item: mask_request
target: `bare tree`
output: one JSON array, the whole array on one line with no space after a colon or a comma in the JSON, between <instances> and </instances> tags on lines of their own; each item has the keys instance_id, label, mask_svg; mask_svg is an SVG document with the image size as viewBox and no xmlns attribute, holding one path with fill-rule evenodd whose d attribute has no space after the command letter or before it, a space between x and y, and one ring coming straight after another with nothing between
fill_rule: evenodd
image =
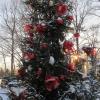
<instances>
[{"instance_id":1,"label":"bare tree","mask_svg":"<svg viewBox=\"0 0 100 100\"><path fill-rule=\"evenodd\" d=\"M82 0L84 1L80 0L74 0L73 5L73 12L72 12L74 16L75 17L73 22L74 28L74 33L80 33L86 31L86 24L85 24L90 16L95 15L97 11L100 11L100 9L96 9L99 8L100 8L99 6L100 4L98 5L97 6L98 1L94 0ZM76 38L76 42L77 50L79 50L79 40L80 39Z\"/></svg>"},{"instance_id":2,"label":"bare tree","mask_svg":"<svg viewBox=\"0 0 100 100\"><path fill-rule=\"evenodd\" d=\"M99 33L100 29L99 31L100 25L98 24L96 25L92 25L89 29L84 32L83 33L81 39L80 47L82 47L83 45L86 46L84 45L92 47L100 48L99 46L100 44ZM83 41L83 42L82 43L82 41Z\"/></svg>"},{"instance_id":3,"label":"bare tree","mask_svg":"<svg viewBox=\"0 0 100 100\"><path fill-rule=\"evenodd\" d=\"M6 72L7 65L6 62L6 56L4 51L2 47L1 49L2 49L0 52L1 56L2 55L4 63L5 69L5 74Z\"/></svg>"},{"instance_id":4,"label":"bare tree","mask_svg":"<svg viewBox=\"0 0 100 100\"><path fill-rule=\"evenodd\" d=\"M1 16L0 17L2 17L2 22L0 26L1 26L1 30L0 28L1 34L0 38L2 41L2 46L1 46L6 52L7 54L11 56L11 75L13 75L14 71L14 64L15 60L14 62L15 58L19 63L20 61L21 56L20 53L21 55L19 48L20 41L20 37L22 34L22 27L21 22L22 22L20 18L21 18L22 15L19 14L21 14L18 8L18 6L15 1L13 2L12 0L11 6L10 4L8 8L6 4L4 7L3 12Z\"/></svg>"}]
</instances>

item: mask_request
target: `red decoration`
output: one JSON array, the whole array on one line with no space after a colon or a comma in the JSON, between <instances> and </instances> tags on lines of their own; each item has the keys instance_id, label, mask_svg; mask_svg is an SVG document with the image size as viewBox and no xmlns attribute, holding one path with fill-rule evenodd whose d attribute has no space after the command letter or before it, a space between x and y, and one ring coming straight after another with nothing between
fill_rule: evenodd
<instances>
[{"instance_id":1,"label":"red decoration","mask_svg":"<svg viewBox=\"0 0 100 100\"><path fill-rule=\"evenodd\" d=\"M24 31L30 33L33 28L32 24L28 24L24 25Z\"/></svg>"},{"instance_id":2,"label":"red decoration","mask_svg":"<svg viewBox=\"0 0 100 100\"><path fill-rule=\"evenodd\" d=\"M45 78L45 82L46 88L48 91L51 91L57 88L58 88L58 87L60 84L58 77L49 75L48 74Z\"/></svg>"},{"instance_id":3,"label":"red decoration","mask_svg":"<svg viewBox=\"0 0 100 100\"><path fill-rule=\"evenodd\" d=\"M40 45L40 49L47 49L48 48L48 44L46 43L41 43Z\"/></svg>"},{"instance_id":4,"label":"red decoration","mask_svg":"<svg viewBox=\"0 0 100 100\"><path fill-rule=\"evenodd\" d=\"M27 34L31 37L33 37L34 36L32 32L30 32Z\"/></svg>"},{"instance_id":5,"label":"red decoration","mask_svg":"<svg viewBox=\"0 0 100 100\"><path fill-rule=\"evenodd\" d=\"M96 56L97 52L96 53L96 48L94 47L84 47L82 48L85 53L89 56Z\"/></svg>"},{"instance_id":6,"label":"red decoration","mask_svg":"<svg viewBox=\"0 0 100 100\"><path fill-rule=\"evenodd\" d=\"M67 18L65 18L69 21L72 21L74 19L73 16L67 16Z\"/></svg>"},{"instance_id":7,"label":"red decoration","mask_svg":"<svg viewBox=\"0 0 100 100\"><path fill-rule=\"evenodd\" d=\"M92 48L90 47L84 47L82 48L83 50L88 56L91 55Z\"/></svg>"},{"instance_id":8,"label":"red decoration","mask_svg":"<svg viewBox=\"0 0 100 100\"><path fill-rule=\"evenodd\" d=\"M56 19L56 23L59 25L63 25L64 24L64 20L63 19L59 17L60 18Z\"/></svg>"},{"instance_id":9,"label":"red decoration","mask_svg":"<svg viewBox=\"0 0 100 100\"><path fill-rule=\"evenodd\" d=\"M36 58L36 55L33 53L27 52L23 54L23 58L26 60L28 60L28 61Z\"/></svg>"},{"instance_id":10,"label":"red decoration","mask_svg":"<svg viewBox=\"0 0 100 100\"><path fill-rule=\"evenodd\" d=\"M62 3L58 3L56 6L56 13L61 16L66 14L67 10L68 10L68 6L66 4Z\"/></svg>"},{"instance_id":11,"label":"red decoration","mask_svg":"<svg viewBox=\"0 0 100 100\"><path fill-rule=\"evenodd\" d=\"M74 36L75 38L79 38L80 36L80 34L79 33L75 33Z\"/></svg>"},{"instance_id":12,"label":"red decoration","mask_svg":"<svg viewBox=\"0 0 100 100\"><path fill-rule=\"evenodd\" d=\"M96 53L96 48L93 48L91 51L91 55L94 56L96 56L97 52Z\"/></svg>"},{"instance_id":13,"label":"red decoration","mask_svg":"<svg viewBox=\"0 0 100 100\"><path fill-rule=\"evenodd\" d=\"M65 75L60 75L59 78L62 82L63 81L65 80Z\"/></svg>"},{"instance_id":14,"label":"red decoration","mask_svg":"<svg viewBox=\"0 0 100 100\"><path fill-rule=\"evenodd\" d=\"M66 49L65 47L64 51L65 53L70 54L73 52L75 52L75 48Z\"/></svg>"},{"instance_id":15,"label":"red decoration","mask_svg":"<svg viewBox=\"0 0 100 100\"><path fill-rule=\"evenodd\" d=\"M75 64L71 63L70 62L67 66L67 69L72 72L74 72L76 68Z\"/></svg>"},{"instance_id":16,"label":"red decoration","mask_svg":"<svg viewBox=\"0 0 100 100\"><path fill-rule=\"evenodd\" d=\"M72 50L72 48L74 44L70 41L65 41L63 44L63 48L65 49Z\"/></svg>"},{"instance_id":17,"label":"red decoration","mask_svg":"<svg viewBox=\"0 0 100 100\"><path fill-rule=\"evenodd\" d=\"M18 76L22 76L21 77L25 75L26 73L26 71L24 67L21 67L18 71Z\"/></svg>"},{"instance_id":18,"label":"red decoration","mask_svg":"<svg viewBox=\"0 0 100 100\"><path fill-rule=\"evenodd\" d=\"M45 24L37 24L36 27L36 32L40 33L44 33L46 31L47 27Z\"/></svg>"}]
</instances>

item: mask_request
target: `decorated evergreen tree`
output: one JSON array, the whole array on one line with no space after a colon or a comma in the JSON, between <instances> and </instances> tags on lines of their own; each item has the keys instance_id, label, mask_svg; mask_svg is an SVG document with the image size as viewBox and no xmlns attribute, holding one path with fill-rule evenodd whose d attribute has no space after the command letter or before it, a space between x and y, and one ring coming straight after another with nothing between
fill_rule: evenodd
<instances>
[{"instance_id":1,"label":"decorated evergreen tree","mask_svg":"<svg viewBox=\"0 0 100 100\"><path fill-rule=\"evenodd\" d=\"M37 93L42 95L45 99L46 100L58 100L58 99L68 88L67 84L66 86L66 81L70 81L71 79L71 75L75 74L76 67L76 63L73 63L73 61L71 61L70 54L74 52L74 43L70 40L66 39L66 35L67 37L69 27L73 19L72 12L72 2L69 0L26 0L25 3L29 8L31 12L32 13L29 13L27 20L28 21L24 26L25 37L24 38L22 42L21 51L22 49L22 57L23 67L22 67L18 70L19 76L24 79L26 83L35 88ZM74 36L77 37L77 34ZM79 38L79 33L78 36Z\"/></svg>"}]
</instances>

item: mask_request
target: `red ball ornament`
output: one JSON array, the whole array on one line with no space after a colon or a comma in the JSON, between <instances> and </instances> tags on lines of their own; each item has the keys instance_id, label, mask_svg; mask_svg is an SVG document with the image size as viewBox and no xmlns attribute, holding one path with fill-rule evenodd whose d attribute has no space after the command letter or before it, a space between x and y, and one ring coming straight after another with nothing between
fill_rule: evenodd
<instances>
[{"instance_id":1,"label":"red ball ornament","mask_svg":"<svg viewBox=\"0 0 100 100\"><path fill-rule=\"evenodd\" d=\"M67 66L67 69L72 72L74 72L76 68L75 64L71 63L70 62Z\"/></svg>"},{"instance_id":2,"label":"red ball ornament","mask_svg":"<svg viewBox=\"0 0 100 100\"><path fill-rule=\"evenodd\" d=\"M48 43L41 43L40 45L40 49L47 49L48 47Z\"/></svg>"},{"instance_id":3,"label":"red ball ornament","mask_svg":"<svg viewBox=\"0 0 100 100\"><path fill-rule=\"evenodd\" d=\"M65 47L64 51L65 53L70 54L76 51L75 50L74 48L66 49Z\"/></svg>"},{"instance_id":4,"label":"red ball ornament","mask_svg":"<svg viewBox=\"0 0 100 100\"><path fill-rule=\"evenodd\" d=\"M36 55L33 53L27 52L23 54L23 58L28 61L36 58Z\"/></svg>"},{"instance_id":5,"label":"red ball ornament","mask_svg":"<svg viewBox=\"0 0 100 100\"><path fill-rule=\"evenodd\" d=\"M56 11L57 15L61 15L59 16L65 15L68 10L68 6L66 4L62 3L58 3L56 6Z\"/></svg>"},{"instance_id":6,"label":"red ball ornament","mask_svg":"<svg viewBox=\"0 0 100 100\"><path fill-rule=\"evenodd\" d=\"M48 91L52 91L57 88L58 88L58 87L60 84L58 77L53 76L49 75L48 74L45 78L45 84L46 88Z\"/></svg>"},{"instance_id":7,"label":"red ball ornament","mask_svg":"<svg viewBox=\"0 0 100 100\"><path fill-rule=\"evenodd\" d=\"M58 25L63 25L64 24L64 20L63 19L59 17L60 18L56 19L57 26Z\"/></svg>"},{"instance_id":8,"label":"red ball ornament","mask_svg":"<svg viewBox=\"0 0 100 100\"><path fill-rule=\"evenodd\" d=\"M63 48L65 49L72 50L72 47L75 45L70 41L65 41L63 44Z\"/></svg>"},{"instance_id":9,"label":"red ball ornament","mask_svg":"<svg viewBox=\"0 0 100 100\"><path fill-rule=\"evenodd\" d=\"M45 32L47 28L46 24L40 23L42 24L37 24L36 27L36 32L40 33L44 33Z\"/></svg>"},{"instance_id":10,"label":"red ball ornament","mask_svg":"<svg viewBox=\"0 0 100 100\"><path fill-rule=\"evenodd\" d=\"M33 28L32 24L27 24L25 25L24 26L24 31L30 33L30 32Z\"/></svg>"},{"instance_id":11,"label":"red ball ornament","mask_svg":"<svg viewBox=\"0 0 100 100\"><path fill-rule=\"evenodd\" d=\"M75 33L74 36L75 38L79 38L80 36L80 34L79 33Z\"/></svg>"},{"instance_id":12,"label":"red ball ornament","mask_svg":"<svg viewBox=\"0 0 100 100\"><path fill-rule=\"evenodd\" d=\"M74 19L73 16L68 16L65 18L69 21L72 21Z\"/></svg>"},{"instance_id":13,"label":"red ball ornament","mask_svg":"<svg viewBox=\"0 0 100 100\"><path fill-rule=\"evenodd\" d=\"M22 77L23 76L26 74L26 69L23 67L21 67L18 71L18 76Z\"/></svg>"}]
</instances>

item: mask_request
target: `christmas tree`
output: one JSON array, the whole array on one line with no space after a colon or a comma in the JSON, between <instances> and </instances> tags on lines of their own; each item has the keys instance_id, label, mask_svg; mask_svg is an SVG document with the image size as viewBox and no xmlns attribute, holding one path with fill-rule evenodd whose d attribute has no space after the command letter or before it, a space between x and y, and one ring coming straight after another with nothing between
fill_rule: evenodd
<instances>
[{"instance_id":1,"label":"christmas tree","mask_svg":"<svg viewBox=\"0 0 100 100\"><path fill-rule=\"evenodd\" d=\"M75 54L74 47L74 43L70 40L66 39L67 33L68 35L68 30L70 25L73 20L72 11L72 2L69 0L26 0L25 3L29 8L31 12L29 14L27 20L28 21L24 26L25 37L24 38L22 42L21 48L22 52L22 57L23 67L21 67L18 71L18 72L20 76L26 83L35 88L37 93L42 95L45 99L46 100L58 100L58 99L68 88L66 84L66 81L71 81L71 77L73 74L74 73L75 74L76 67L76 63L72 63L76 61L74 61L72 60L70 55L74 52ZM74 36L77 38L77 35L79 38L79 34L76 33Z\"/></svg>"}]
</instances>

